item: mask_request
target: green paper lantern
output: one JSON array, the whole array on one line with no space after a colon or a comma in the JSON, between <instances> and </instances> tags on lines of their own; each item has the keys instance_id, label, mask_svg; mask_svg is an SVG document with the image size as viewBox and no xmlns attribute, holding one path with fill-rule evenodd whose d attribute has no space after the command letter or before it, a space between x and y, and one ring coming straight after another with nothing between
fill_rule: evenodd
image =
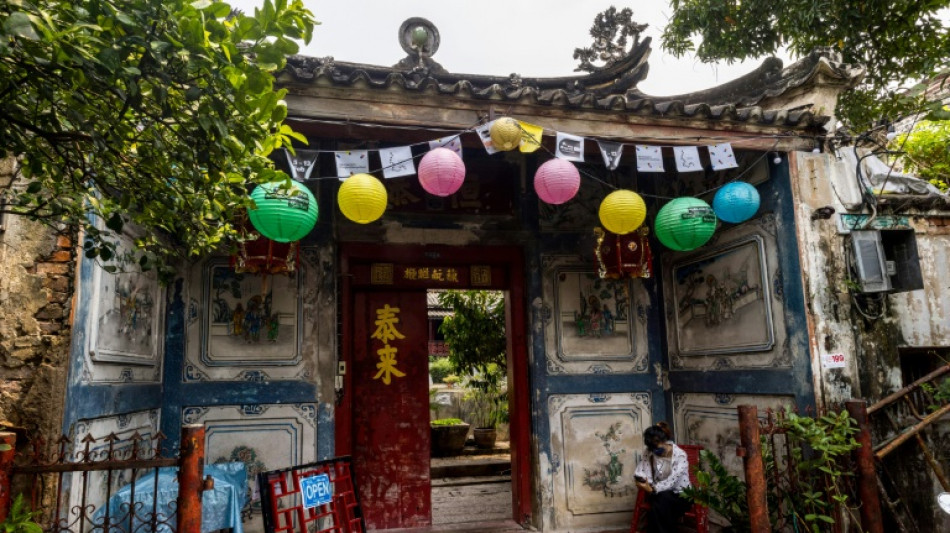
<instances>
[{"instance_id":1,"label":"green paper lantern","mask_svg":"<svg viewBox=\"0 0 950 533\"><path fill-rule=\"evenodd\" d=\"M265 183L255 188L250 197L256 203L256 208L248 210L249 219L256 230L269 239L283 243L297 241L306 236L313 228L318 217L318 206L315 197L304 185L291 181L291 188L282 188L280 183Z\"/></svg>"},{"instance_id":2,"label":"green paper lantern","mask_svg":"<svg viewBox=\"0 0 950 533\"><path fill-rule=\"evenodd\" d=\"M669 202L660 209L655 218L654 232L662 244L668 248L678 251L689 251L706 244L716 230L717 219L713 210L707 203L700 199L691 197L680 197Z\"/></svg>"}]
</instances>

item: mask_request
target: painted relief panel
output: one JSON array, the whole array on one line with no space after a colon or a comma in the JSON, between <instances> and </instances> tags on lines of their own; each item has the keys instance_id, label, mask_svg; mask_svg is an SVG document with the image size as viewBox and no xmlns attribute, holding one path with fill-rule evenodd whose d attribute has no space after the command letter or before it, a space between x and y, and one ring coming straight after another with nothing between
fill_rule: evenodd
<instances>
[{"instance_id":1,"label":"painted relief panel","mask_svg":"<svg viewBox=\"0 0 950 533\"><path fill-rule=\"evenodd\" d=\"M687 253L666 253L663 260L664 280L663 289L665 298L669 357L672 370L685 369L720 370L772 367L791 367L792 358L787 339L782 275L777 256L775 216L769 214L718 234L711 242L698 251Z\"/></svg>"},{"instance_id":2,"label":"painted relief panel","mask_svg":"<svg viewBox=\"0 0 950 533\"><path fill-rule=\"evenodd\" d=\"M744 477L742 459L736 456L736 449L739 444L739 431L737 406L742 405L756 405L760 419L765 420L767 408L774 410L794 404L794 397L753 395L713 394L684 394L674 393L673 400L675 440L680 443L701 445L718 456L729 471L735 475Z\"/></svg>"},{"instance_id":3,"label":"painted relief panel","mask_svg":"<svg viewBox=\"0 0 950 533\"><path fill-rule=\"evenodd\" d=\"M238 273L227 264L211 264L206 281L210 285L206 311L205 334L206 342L202 354L202 361L209 366L223 366L250 362L273 365L294 364L299 357L298 328L298 277L294 275L264 275L249 273Z\"/></svg>"},{"instance_id":4,"label":"painted relief panel","mask_svg":"<svg viewBox=\"0 0 950 533\"><path fill-rule=\"evenodd\" d=\"M324 315L328 308L319 304L324 290L316 274L320 253L305 248L301 253L301 268L289 275L267 275L234 272L225 258L215 259L203 265L196 265L188 278L186 319L187 325L185 365L183 371L183 382L229 381L266 382L277 380L315 380L315 364L320 342L330 342L328 324L332 324L332 317ZM303 320L307 312L312 320ZM304 345L314 347L305 351Z\"/></svg>"},{"instance_id":5,"label":"painted relief panel","mask_svg":"<svg viewBox=\"0 0 950 533\"><path fill-rule=\"evenodd\" d=\"M144 382L160 380L164 308L164 292L154 271L142 272L137 264L118 265L115 272L110 272L97 262L87 260L83 266L83 279L91 280L88 290L83 289L81 293L88 304L85 322L88 335L83 357L83 380L87 382ZM126 234L117 240L116 257L124 257L132 253L132 235Z\"/></svg>"},{"instance_id":6,"label":"painted relief panel","mask_svg":"<svg viewBox=\"0 0 950 533\"><path fill-rule=\"evenodd\" d=\"M544 258L544 301L535 304L535 328L544 328L548 372L553 373L587 373L642 372L646 370L647 360L646 327L649 304L647 293L640 280L620 279L601 279L593 269L580 265L580 258L575 256L549 256Z\"/></svg>"},{"instance_id":7,"label":"painted relief panel","mask_svg":"<svg viewBox=\"0 0 950 533\"><path fill-rule=\"evenodd\" d=\"M673 263L674 328L680 355L739 352L770 349L774 342L769 294L766 290L764 255L762 239L755 235L691 260Z\"/></svg>"},{"instance_id":8,"label":"painted relief panel","mask_svg":"<svg viewBox=\"0 0 950 533\"><path fill-rule=\"evenodd\" d=\"M206 429L205 457L206 463L219 463L241 461L245 463L248 477L248 492L255 507L259 506L260 496L256 481L257 473L316 461L316 404L290 404L278 405L248 404L241 405L206 407L187 407L183 409L182 421L186 424L204 424Z\"/></svg>"},{"instance_id":9,"label":"painted relief panel","mask_svg":"<svg viewBox=\"0 0 950 533\"><path fill-rule=\"evenodd\" d=\"M642 433L651 423L651 396L647 393L626 394L552 395L548 401L551 431L551 483L558 528L579 528L595 524L602 525L611 521L605 514L617 513L617 522L628 521L636 496L633 472L643 453Z\"/></svg>"},{"instance_id":10,"label":"painted relief panel","mask_svg":"<svg viewBox=\"0 0 950 533\"><path fill-rule=\"evenodd\" d=\"M89 457L93 460L104 460L109 451L109 443L105 438L114 433L116 439L113 444L114 455L120 458L131 452L132 444L131 437L137 433L143 438L139 442L140 447L146 442L151 443L159 428L159 410L148 410L114 416L79 421L73 427L71 437L73 444L72 452L74 458L81 461L81 456L75 454L84 452L86 444L83 440L88 435L96 440L89 445ZM134 480L131 470L117 470L112 473L111 485L109 481L108 473L104 471L91 471L87 474L86 491L86 505L91 505L98 509L102 508L107 499L107 494L114 494L119 489L129 484ZM80 505L82 494L82 475L73 475L69 482L69 492L65 496L70 503L70 509ZM111 492L106 490L111 486Z\"/></svg>"}]
</instances>

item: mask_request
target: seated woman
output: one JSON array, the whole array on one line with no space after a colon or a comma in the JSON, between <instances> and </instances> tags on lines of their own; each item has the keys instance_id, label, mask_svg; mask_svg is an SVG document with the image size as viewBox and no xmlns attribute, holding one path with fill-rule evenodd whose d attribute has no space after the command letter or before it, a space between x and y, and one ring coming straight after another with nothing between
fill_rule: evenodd
<instances>
[{"instance_id":1,"label":"seated woman","mask_svg":"<svg viewBox=\"0 0 950 533\"><path fill-rule=\"evenodd\" d=\"M692 503L681 494L683 489L690 486L688 471L688 461L686 453L673 442L670 427L664 421L645 429L643 437L647 450L647 455L635 469L634 476L639 490L647 491L647 499L650 503L650 508L647 514L647 532L652 533L671 533L676 531L676 525L685 512L691 507Z\"/></svg>"}]
</instances>

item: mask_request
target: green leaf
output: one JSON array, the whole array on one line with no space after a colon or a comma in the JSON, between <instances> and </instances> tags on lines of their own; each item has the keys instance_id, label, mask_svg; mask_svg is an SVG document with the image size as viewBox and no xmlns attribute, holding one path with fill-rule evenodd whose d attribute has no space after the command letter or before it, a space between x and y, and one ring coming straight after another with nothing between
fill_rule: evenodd
<instances>
[{"instance_id":1,"label":"green leaf","mask_svg":"<svg viewBox=\"0 0 950 533\"><path fill-rule=\"evenodd\" d=\"M32 40L38 40L39 36L35 30L29 16L25 13L16 11L7 16L3 24L3 32L7 35Z\"/></svg>"}]
</instances>

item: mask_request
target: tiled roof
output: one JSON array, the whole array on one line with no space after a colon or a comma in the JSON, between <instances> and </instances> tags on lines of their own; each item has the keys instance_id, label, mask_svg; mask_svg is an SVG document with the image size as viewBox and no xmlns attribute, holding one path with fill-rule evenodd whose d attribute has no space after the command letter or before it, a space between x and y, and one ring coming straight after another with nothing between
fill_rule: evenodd
<instances>
[{"instance_id":1,"label":"tiled roof","mask_svg":"<svg viewBox=\"0 0 950 533\"><path fill-rule=\"evenodd\" d=\"M859 66L842 63L839 54L831 49L819 50L785 69L780 59L770 58L752 73L714 88L687 94L663 97L645 95L635 86L647 76L650 38L636 42L627 54L610 65L587 75L553 78L523 78L515 73L505 77L449 73L429 55L409 55L396 65L389 67L336 61L331 57L322 58L299 56L289 57L283 81L295 84L329 84L336 87L357 87L389 91L400 90L425 98L436 94L460 98L500 102L535 104L570 109L587 109L644 116L671 117L737 122L804 129L821 127L831 119L808 104L797 104L790 94L816 83L845 87L855 86L865 71Z\"/></svg>"}]
</instances>

